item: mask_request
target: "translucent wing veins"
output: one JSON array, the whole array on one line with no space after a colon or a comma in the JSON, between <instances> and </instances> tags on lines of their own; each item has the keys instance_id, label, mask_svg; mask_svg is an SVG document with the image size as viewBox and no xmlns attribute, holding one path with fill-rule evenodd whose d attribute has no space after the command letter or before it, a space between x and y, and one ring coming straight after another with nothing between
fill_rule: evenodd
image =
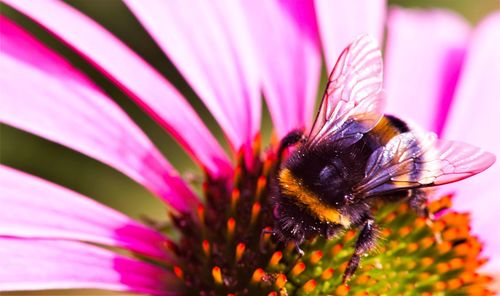
<instances>
[{"instance_id":1,"label":"translucent wing veins","mask_svg":"<svg viewBox=\"0 0 500 296\"><path fill-rule=\"evenodd\" d=\"M366 133L375 126L383 115L383 111L385 104L385 98L382 88L382 56L376 41L367 35L362 35L343 51L332 72L316 118L308 137L307 145L315 145L323 140L334 138L338 140L344 136L353 138L361 138L348 132L350 129L342 128L349 120L356 121L359 125L355 133ZM337 133L341 130L345 131L340 137Z\"/></svg>"},{"instance_id":2,"label":"translucent wing veins","mask_svg":"<svg viewBox=\"0 0 500 296\"><path fill-rule=\"evenodd\" d=\"M495 160L494 155L474 146L459 142L438 140L434 133L426 133L414 131L397 135L384 146L374 151L368 160L363 181L355 189L356 194L363 196L377 195L399 190L440 185L461 180L481 172L493 164Z\"/></svg>"}]
</instances>

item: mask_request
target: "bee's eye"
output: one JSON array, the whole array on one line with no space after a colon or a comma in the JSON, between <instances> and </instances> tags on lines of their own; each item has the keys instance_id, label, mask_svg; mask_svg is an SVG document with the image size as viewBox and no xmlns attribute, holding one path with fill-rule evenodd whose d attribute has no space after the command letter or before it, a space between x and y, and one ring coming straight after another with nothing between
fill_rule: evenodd
<instances>
[{"instance_id":1,"label":"bee's eye","mask_svg":"<svg viewBox=\"0 0 500 296\"><path fill-rule=\"evenodd\" d=\"M332 161L330 161L328 165L327 165L320 171L319 176L320 181L332 181L332 179L340 177L345 177L342 169L343 165L342 161L339 159L335 159Z\"/></svg>"},{"instance_id":2,"label":"bee's eye","mask_svg":"<svg viewBox=\"0 0 500 296\"><path fill-rule=\"evenodd\" d=\"M337 168L333 166L327 165L320 171L319 175L319 179L322 183L323 182L330 180L338 174Z\"/></svg>"}]
</instances>

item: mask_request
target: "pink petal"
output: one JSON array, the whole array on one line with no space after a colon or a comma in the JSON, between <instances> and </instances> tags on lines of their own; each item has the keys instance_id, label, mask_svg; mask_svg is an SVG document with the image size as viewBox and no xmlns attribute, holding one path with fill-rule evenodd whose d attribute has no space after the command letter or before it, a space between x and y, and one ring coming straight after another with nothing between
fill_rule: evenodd
<instances>
[{"instance_id":1,"label":"pink petal","mask_svg":"<svg viewBox=\"0 0 500 296\"><path fill-rule=\"evenodd\" d=\"M210 173L216 176L226 173L229 169L229 161L223 150L204 125L193 109L182 97L177 90L156 71L119 40L95 22L63 2L54 0L42 1L32 1L6 0L5 2L32 18L83 55L86 58L107 75L129 94L131 98L173 135Z\"/></svg>"},{"instance_id":2,"label":"pink petal","mask_svg":"<svg viewBox=\"0 0 500 296\"><path fill-rule=\"evenodd\" d=\"M0 205L0 236L6 236L78 240L124 248L163 260L172 261L164 246L167 240L164 236L134 221L122 214L75 192L38 178L0 165Z\"/></svg>"},{"instance_id":3,"label":"pink petal","mask_svg":"<svg viewBox=\"0 0 500 296\"><path fill-rule=\"evenodd\" d=\"M484 20L473 33L455 96L445 128L445 138L456 139L473 144L493 153L500 158L500 141L498 137L500 104L500 13L496 12ZM496 163L491 168L479 175L470 179L456 184L455 188L457 195L455 203L458 209L472 212L472 224L475 231L485 243L485 254L493 259L486 267L500 272L500 238L497 226L500 209L500 201L499 197L500 187L499 179L500 173L500 164Z\"/></svg>"},{"instance_id":4,"label":"pink petal","mask_svg":"<svg viewBox=\"0 0 500 296\"><path fill-rule=\"evenodd\" d=\"M449 11L394 8L390 11L388 23L388 37L386 49L386 72L385 84L388 97L388 112L404 119L411 119L426 129L440 133L446 119L446 115L454 93L456 84L460 71L470 30L469 26L463 18Z\"/></svg>"},{"instance_id":5,"label":"pink petal","mask_svg":"<svg viewBox=\"0 0 500 296\"><path fill-rule=\"evenodd\" d=\"M125 2L195 90L224 130L233 148L238 149L242 145L250 142L259 130L261 107L257 76L258 67L255 63L255 58L250 46L247 29L242 20L242 9L237 1L201 1L194 3L187 1L148 1L126 0Z\"/></svg>"},{"instance_id":6,"label":"pink petal","mask_svg":"<svg viewBox=\"0 0 500 296\"><path fill-rule=\"evenodd\" d=\"M54 141L95 158L119 170L161 197L177 210L184 211L197 203L197 199L170 165L142 132L118 106L101 92L87 79L67 62L27 34L13 23L1 16L2 50L0 56L1 71L0 76L1 101L0 119L6 123Z\"/></svg>"},{"instance_id":7,"label":"pink petal","mask_svg":"<svg viewBox=\"0 0 500 296\"><path fill-rule=\"evenodd\" d=\"M327 71L329 72L334 66L343 49L353 41L358 35L367 33L374 36L382 45L387 5L385 0L338 1L324 0L316 0L315 3L317 18L323 46L323 51L325 55L327 63Z\"/></svg>"},{"instance_id":8,"label":"pink petal","mask_svg":"<svg viewBox=\"0 0 500 296\"><path fill-rule=\"evenodd\" d=\"M173 276L164 269L133 259L125 257L104 249L78 242L10 238L0 237L0 261L2 265L0 269L0 291L25 290L58 289L93 288L120 291L129 291L159 295L171 295L174 288L170 285L175 281Z\"/></svg>"},{"instance_id":9,"label":"pink petal","mask_svg":"<svg viewBox=\"0 0 500 296\"><path fill-rule=\"evenodd\" d=\"M242 1L250 29L253 37L255 49L258 57L258 64L261 82L265 96L278 137L282 137L290 130L304 127L310 123L316 97L321 64L320 48L313 3L309 1Z\"/></svg>"}]
</instances>

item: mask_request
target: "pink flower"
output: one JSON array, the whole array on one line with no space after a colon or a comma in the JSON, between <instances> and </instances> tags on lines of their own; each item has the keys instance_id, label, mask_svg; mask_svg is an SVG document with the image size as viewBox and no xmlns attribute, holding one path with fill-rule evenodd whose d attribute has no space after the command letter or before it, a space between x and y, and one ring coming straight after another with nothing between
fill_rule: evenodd
<instances>
[{"instance_id":1,"label":"pink flower","mask_svg":"<svg viewBox=\"0 0 500 296\"><path fill-rule=\"evenodd\" d=\"M494 79L500 77L499 41L500 13L492 14L474 30L460 17L444 11L421 11L394 9L386 13L384 1L367 1L361 5L322 1L298 3L282 1L197 3L126 0L126 4L172 61L205 104L225 133L234 155L227 155L188 103L172 85L124 44L94 21L60 1L28 1L6 0L7 4L31 18L83 57L111 80L177 140L208 174L207 204L229 192L236 203L244 192L231 191L232 182L241 174L231 160L241 155L249 169L253 166L261 118L261 92L265 97L278 138L290 130L310 126L321 70L321 47L330 70L342 48L361 32L368 32L382 38L385 15L388 14L388 35L386 49L386 82L390 112L409 119L448 138L472 143L500 155L500 144L493 129L498 121L495 112L499 110L500 83ZM94 288L164 295L180 293L181 263L168 237L80 194L3 165L0 169L0 291L49 289ZM0 118L2 122L66 146L103 162L128 176L161 198L172 212L177 225L205 219L202 202L164 157L124 111L77 69L12 21L1 16ZM492 257L488 268L500 270L500 241L493 233L493 215L500 209L495 194L500 186L494 181L500 170L497 165L487 172L455 186L458 209L471 211L474 229L485 242L485 255ZM117 247L139 256L129 256L115 252ZM212 274L216 283L221 272L214 267ZM209 254L212 250L203 243L201 249ZM231 232L228 219L228 238Z\"/></svg>"}]
</instances>

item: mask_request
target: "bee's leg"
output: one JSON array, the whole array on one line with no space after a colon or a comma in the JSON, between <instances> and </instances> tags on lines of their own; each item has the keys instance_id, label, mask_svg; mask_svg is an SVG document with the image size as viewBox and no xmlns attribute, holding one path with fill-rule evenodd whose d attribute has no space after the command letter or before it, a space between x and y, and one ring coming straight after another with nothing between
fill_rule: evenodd
<instances>
[{"instance_id":1,"label":"bee's leg","mask_svg":"<svg viewBox=\"0 0 500 296\"><path fill-rule=\"evenodd\" d=\"M276 233L272 230L268 229L263 229L261 232L261 239L264 235L268 234L273 235Z\"/></svg>"},{"instance_id":2,"label":"bee's leg","mask_svg":"<svg viewBox=\"0 0 500 296\"><path fill-rule=\"evenodd\" d=\"M365 254L371 250L375 245L378 235L377 236L378 231L373 218L374 217L368 216L365 220L362 228L356 241L354 254L352 256L348 264L343 276L343 282L344 284L349 280L356 270L359 264L361 256Z\"/></svg>"},{"instance_id":3,"label":"bee's leg","mask_svg":"<svg viewBox=\"0 0 500 296\"><path fill-rule=\"evenodd\" d=\"M261 231L259 243L259 248L261 252L265 252L265 242L264 237L265 235L269 235L273 236L277 233L273 230L268 229L264 229Z\"/></svg>"},{"instance_id":4,"label":"bee's leg","mask_svg":"<svg viewBox=\"0 0 500 296\"><path fill-rule=\"evenodd\" d=\"M300 243L297 241L293 242L295 243L295 248L297 252L299 255L298 259L304 256L305 253L304 252L300 247Z\"/></svg>"},{"instance_id":5,"label":"bee's leg","mask_svg":"<svg viewBox=\"0 0 500 296\"><path fill-rule=\"evenodd\" d=\"M415 210L419 216L421 216L427 218L433 218L427 206L427 197L426 193L422 190L418 189L411 189L413 190L409 190L409 198L408 202L411 208Z\"/></svg>"},{"instance_id":6,"label":"bee's leg","mask_svg":"<svg viewBox=\"0 0 500 296\"><path fill-rule=\"evenodd\" d=\"M277 156L278 161L280 161L282 157L284 150L289 147L296 144L302 140L304 139L304 134L302 130L297 129L290 132L281 140L279 147Z\"/></svg>"},{"instance_id":7,"label":"bee's leg","mask_svg":"<svg viewBox=\"0 0 500 296\"><path fill-rule=\"evenodd\" d=\"M409 204L411 208L413 208L417 213L419 215L426 218L426 224L432 228L433 222L435 218L433 214L429 210L427 204L427 194L425 191L418 189L411 189L410 192ZM441 233L435 231L434 235L437 243L441 243L442 241Z\"/></svg>"}]
</instances>

